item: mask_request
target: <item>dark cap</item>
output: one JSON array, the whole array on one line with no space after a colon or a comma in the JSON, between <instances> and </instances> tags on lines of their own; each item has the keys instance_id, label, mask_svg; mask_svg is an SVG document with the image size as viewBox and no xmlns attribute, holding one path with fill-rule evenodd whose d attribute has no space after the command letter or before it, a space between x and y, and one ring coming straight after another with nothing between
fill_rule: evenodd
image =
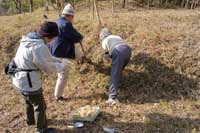
<instances>
[{"instance_id":1,"label":"dark cap","mask_svg":"<svg viewBox=\"0 0 200 133\"><path fill-rule=\"evenodd\" d=\"M40 36L45 37L53 37L58 36L59 32L58 31L58 27L56 23L55 22L51 22L45 21L47 22L44 22L38 32Z\"/></svg>"}]
</instances>

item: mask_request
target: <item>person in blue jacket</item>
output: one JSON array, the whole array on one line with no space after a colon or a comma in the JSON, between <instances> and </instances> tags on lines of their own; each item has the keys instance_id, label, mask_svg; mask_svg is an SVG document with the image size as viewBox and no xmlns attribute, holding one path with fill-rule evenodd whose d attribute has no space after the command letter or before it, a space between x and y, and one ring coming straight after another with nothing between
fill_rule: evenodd
<instances>
[{"instance_id":1,"label":"person in blue jacket","mask_svg":"<svg viewBox=\"0 0 200 133\"><path fill-rule=\"evenodd\" d=\"M53 40L49 47L50 47L50 50L53 56L58 57L56 58L75 59L76 57L76 56L81 58L84 57L80 55L80 50L75 50L75 44L81 42L83 38L83 37L72 25L74 17L74 11L73 7L69 4L67 5L66 5L62 13L62 15L56 22L58 26L59 31L59 35ZM69 68L64 71L65 72L58 73L58 76L54 94L56 100L62 100L63 98L63 94L64 88L66 84L68 76ZM77 53L74 51L78 51Z\"/></svg>"}]
</instances>

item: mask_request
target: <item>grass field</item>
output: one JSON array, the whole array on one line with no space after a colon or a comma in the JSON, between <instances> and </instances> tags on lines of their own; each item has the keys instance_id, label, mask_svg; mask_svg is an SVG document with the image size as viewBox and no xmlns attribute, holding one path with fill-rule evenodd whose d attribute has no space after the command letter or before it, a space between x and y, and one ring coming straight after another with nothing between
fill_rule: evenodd
<instances>
[{"instance_id":1,"label":"grass field","mask_svg":"<svg viewBox=\"0 0 200 133\"><path fill-rule=\"evenodd\" d=\"M129 43L133 50L132 60L124 72L121 86L119 91L120 99L120 104L110 107L105 104L108 95L109 65L102 62L102 50L98 38L99 28L88 9L84 9L77 12L74 24L77 29L84 35L84 42L85 48L88 53L88 58L92 59L93 64L85 64L81 66L72 65L68 83L64 93L67 99L59 103L55 101L53 95L56 78L56 74L48 76L44 75L43 79L44 83L43 86L45 99L47 104L47 115L49 122L49 126L59 129L58 132L93 132L91 133L103 132L102 126L109 126L117 128L126 133L140 133L144 132L151 133L157 132L170 133L193 133L200 132L200 99L199 95L200 87L199 83L200 71L199 65L200 59L200 10L165 10L161 9L153 10L134 10L136 11L120 10L113 14L107 9L100 11L103 25L109 27L114 33L123 37ZM43 20L43 10L37 10L32 14L28 14L0 17L0 68L13 57L18 46L21 35L36 30ZM34 127L27 127L25 122L23 106L24 102L21 96L12 86L10 78L5 76L2 71L0 78L0 120L0 132L16 133L23 132L28 133L33 131ZM75 130L68 129L66 121L70 118L70 113L76 109L85 105L96 105L100 107L102 112L94 123L87 123L83 129ZM57 14L54 10L48 13L49 20L56 20ZM84 71L81 74L80 69Z\"/></svg>"}]
</instances>

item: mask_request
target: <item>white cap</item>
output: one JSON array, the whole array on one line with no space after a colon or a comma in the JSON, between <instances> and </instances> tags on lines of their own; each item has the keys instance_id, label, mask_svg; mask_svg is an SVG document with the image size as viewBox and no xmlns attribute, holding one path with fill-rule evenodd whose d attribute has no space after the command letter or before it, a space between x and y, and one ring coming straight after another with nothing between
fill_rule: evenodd
<instances>
[{"instance_id":1,"label":"white cap","mask_svg":"<svg viewBox=\"0 0 200 133\"><path fill-rule=\"evenodd\" d=\"M74 16L74 9L72 5L68 3L63 10L62 15L70 15Z\"/></svg>"}]
</instances>

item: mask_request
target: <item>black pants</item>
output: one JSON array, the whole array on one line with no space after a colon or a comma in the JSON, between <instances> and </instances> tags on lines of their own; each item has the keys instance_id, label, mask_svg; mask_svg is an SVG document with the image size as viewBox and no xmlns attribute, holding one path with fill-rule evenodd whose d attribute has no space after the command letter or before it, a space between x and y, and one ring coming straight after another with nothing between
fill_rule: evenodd
<instances>
[{"instance_id":1,"label":"black pants","mask_svg":"<svg viewBox=\"0 0 200 133\"><path fill-rule=\"evenodd\" d=\"M25 110L27 122L28 125L36 125L37 130L42 130L47 128L46 110L46 106L42 92L41 94L29 95L24 95L23 93L23 96L25 100Z\"/></svg>"}]
</instances>

